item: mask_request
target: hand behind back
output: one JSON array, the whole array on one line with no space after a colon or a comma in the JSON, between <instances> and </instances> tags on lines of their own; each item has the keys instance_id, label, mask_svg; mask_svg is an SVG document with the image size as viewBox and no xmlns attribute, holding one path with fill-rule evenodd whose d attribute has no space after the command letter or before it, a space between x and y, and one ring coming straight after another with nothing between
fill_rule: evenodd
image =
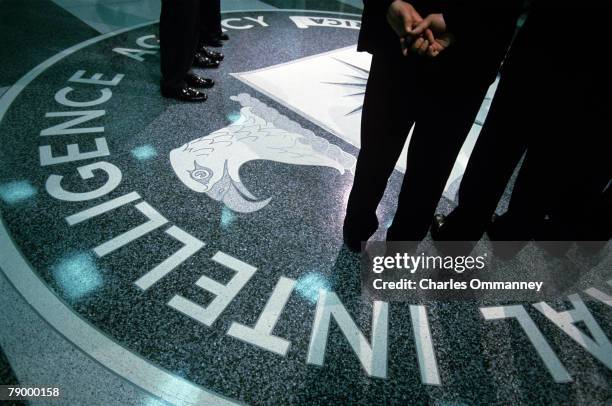
<instances>
[{"instance_id":1,"label":"hand behind back","mask_svg":"<svg viewBox=\"0 0 612 406\"><path fill-rule=\"evenodd\" d=\"M401 0L395 0L390 6L387 13L387 20L394 32L398 35L403 53L406 57L411 50L420 55L426 55L430 57L436 57L453 43L453 35L447 32L443 14L431 14L423 19L416 9L409 3Z\"/></svg>"}]
</instances>

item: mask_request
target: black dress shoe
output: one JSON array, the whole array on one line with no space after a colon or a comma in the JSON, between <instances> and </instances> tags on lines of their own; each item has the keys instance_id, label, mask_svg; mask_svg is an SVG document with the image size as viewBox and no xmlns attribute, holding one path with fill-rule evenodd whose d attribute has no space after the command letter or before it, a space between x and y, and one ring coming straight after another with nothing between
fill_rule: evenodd
<instances>
[{"instance_id":1,"label":"black dress shoe","mask_svg":"<svg viewBox=\"0 0 612 406\"><path fill-rule=\"evenodd\" d=\"M362 233L358 233L353 231L346 223L343 228L343 239L344 245L351 251L355 253L360 253L362 250L362 242L366 242L370 238Z\"/></svg>"},{"instance_id":2,"label":"black dress shoe","mask_svg":"<svg viewBox=\"0 0 612 406\"><path fill-rule=\"evenodd\" d=\"M370 215L347 215L344 220L343 227L343 238L344 244L350 251L358 253L362 251L362 242L367 242L371 236L375 233L378 228L378 222L375 212Z\"/></svg>"},{"instance_id":3,"label":"black dress shoe","mask_svg":"<svg viewBox=\"0 0 612 406\"><path fill-rule=\"evenodd\" d=\"M209 50L205 47L201 47L198 52L200 54L212 60L221 61L225 58L224 57L223 53L211 50Z\"/></svg>"},{"instance_id":4,"label":"black dress shoe","mask_svg":"<svg viewBox=\"0 0 612 406\"><path fill-rule=\"evenodd\" d=\"M218 68L220 64L219 60L214 60L207 57L199 53L196 53L194 60L193 65L200 68Z\"/></svg>"},{"instance_id":5,"label":"black dress shoe","mask_svg":"<svg viewBox=\"0 0 612 406\"><path fill-rule=\"evenodd\" d=\"M191 73L190 73L185 77L185 81L188 85L189 86L199 88L210 88L214 86L214 81L211 79L205 78L201 76Z\"/></svg>"},{"instance_id":6,"label":"black dress shoe","mask_svg":"<svg viewBox=\"0 0 612 406\"><path fill-rule=\"evenodd\" d=\"M168 89L162 90L162 96L168 98L172 98L180 101L193 102L202 102L207 100L207 96L206 94L188 86L180 88Z\"/></svg>"},{"instance_id":7,"label":"black dress shoe","mask_svg":"<svg viewBox=\"0 0 612 406\"><path fill-rule=\"evenodd\" d=\"M229 36L225 33L220 33L218 37L222 40L225 41L229 40Z\"/></svg>"},{"instance_id":8,"label":"black dress shoe","mask_svg":"<svg viewBox=\"0 0 612 406\"><path fill-rule=\"evenodd\" d=\"M447 218L445 215L440 214L436 214L433 219L430 231L431 237L437 250L444 255L459 256L469 255L477 243L473 241L458 240L456 236L450 234L448 229L444 228Z\"/></svg>"}]
</instances>

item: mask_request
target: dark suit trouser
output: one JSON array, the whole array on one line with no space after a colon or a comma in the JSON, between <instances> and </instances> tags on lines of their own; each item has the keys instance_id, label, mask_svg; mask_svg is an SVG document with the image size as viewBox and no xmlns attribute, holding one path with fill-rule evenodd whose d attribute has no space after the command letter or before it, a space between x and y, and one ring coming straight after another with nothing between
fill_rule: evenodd
<instances>
[{"instance_id":1,"label":"dark suit trouser","mask_svg":"<svg viewBox=\"0 0 612 406\"><path fill-rule=\"evenodd\" d=\"M572 96L568 98L579 102L559 107L547 126L548 131L535 137L527 143L528 152L513 189L508 211L504 214L505 220L497 233L498 238L506 240L526 240L533 238L544 240L579 241L608 240L610 236L612 221L609 204L605 201L604 191L612 173L608 154L612 147L609 140L610 128L606 123L605 112L598 111L601 107L589 105L582 92L574 92L565 80L564 90ZM595 95L588 95L589 100L595 100Z\"/></svg>"},{"instance_id":2,"label":"dark suit trouser","mask_svg":"<svg viewBox=\"0 0 612 406\"><path fill-rule=\"evenodd\" d=\"M610 143L600 136L606 132L602 115L588 111L583 111L575 106L569 111L557 110L557 114L539 134L533 134L526 143L527 152L513 188L507 212L502 217L502 221L492 226L495 238L505 240L528 240L532 238L557 241L606 240L610 238L611 223L610 210L607 206L603 192L611 177L611 169L605 151L610 151ZM475 196L468 197L462 192L467 205ZM480 199L486 190L481 190L478 195ZM571 97L578 99L578 94Z\"/></svg>"},{"instance_id":3,"label":"dark suit trouser","mask_svg":"<svg viewBox=\"0 0 612 406\"><path fill-rule=\"evenodd\" d=\"M183 79L192 67L193 61L199 38L200 20L200 0L162 0L162 5L160 19L160 49L161 57L162 89L171 89L187 86Z\"/></svg>"},{"instance_id":4,"label":"dark suit trouser","mask_svg":"<svg viewBox=\"0 0 612 406\"><path fill-rule=\"evenodd\" d=\"M530 128L531 117L535 107L531 103L531 98L523 98L523 89L519 88L520 84L503 76L500 82L485 122L471 155L462 179L458 195L459 205L447 218L442 239L453 240L479 240L490 221L499 201L514 170L527 148L528 133L537 132L534 128ZM527 193L538 183L530 181L534 178L528 175L529 182L522 182ZM525 158L525 169L534 163L530 156ZM537 200L521 201L520 204L532 202L538 204ZM535 213L539 210L533 206L531 212ZM524 171L519 177L526 175L529 171Z\"/></svg>"},{"instance_id":5,"label":"dark suit trouser","mask_svg":"<svg viewBox=\"0 0 612 406\"><path fill-rule=\"evenodd\" d=\"M364 241L378 228L376 209L383 195L389 178L396 164L411 127L417 121L408 150L406 172L400 193L397 211L387 236L387 240L404 241L418 241L425 237L447 180L460 149L467 135L488 87L483 84L458 88L448 82L440 81L441 73L429 65L421 66L422 59L376 54L373 58L363 106L361 134L361 147L356 167L354 183L349 198L345 223L345 233ZM449 65L440 65L440 69L448 73ZM425 84L427 89L421 91L421 84Z\"/></svg>"},{"instance_id":6,"label":"dark suit trouser","mask_svg":"<svg viewBox=\"0 0 612 406\"><path fill-rule=\"evenodd\" d=\"M200 31L201 39L211 38L222 33L221 20L221 0L203 0L200 10L201 21L200 22Z\"/></svg>"},{"instance_id":7,"label":"dark suit trouser","mask_svg":"<svg viewBox=\"0 0 612 406\"><path fill-rule=\"evenodd\" d=\"M550 71L538 72L533 69L533 63L526 60L514 63L523 65L503 74L488 116L466 169L459 191L459 206L447 217L441 239L478 241L489 225L493 214L513 172L525 152L525 157L514 186L504 222L494 228L497 240L528 240L535 237L546 215L552 220L553 227L539 237L550 240L582 240L606 238L606 225L594 216L606 211L602 192L610 176L610 168L604 151L609 151L610 143L601 134L604 114L601 101L593 101L598 97L581 82L590 75L570 71L554 74Z\"/></svg>"},{"instance_id":8,"label":"dark suit trouser","mask_svg":"<svg viewBox=\"0 0 612 406\"><path fill-rule=\"evenodd\" d=\"M410 129L414 123L416 116L414 109L407 108L402 101L407 99L403 94L409 94L412 82L409 76L403 78L402 70L414 70L413 60L403 60L385 55L374 55L372 61L364 99L361 122L361 143L351 192L349 197L344 225L344 232L364 241L378 229L376 210L407 138Z\"/></svg>"}]
</instances>

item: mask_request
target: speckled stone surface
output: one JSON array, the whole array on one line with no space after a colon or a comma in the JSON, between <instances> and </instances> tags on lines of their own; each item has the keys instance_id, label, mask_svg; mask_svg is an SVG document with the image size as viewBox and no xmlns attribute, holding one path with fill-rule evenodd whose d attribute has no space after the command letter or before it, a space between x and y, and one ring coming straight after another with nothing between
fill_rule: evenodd
<instances>
[{"instance_id":1,"label":"speckled stone surface","mask_svg":"<svg viewBox=\"0 0 612 406\"><path fill-rule=\"evenodd\" d=\"M115 374L82 352L50 326L20 295L4 276L0 274L0 307L4 310L0 315L0 344L7 355L11 355L11 366L21 386L35 386L46 385L59 388L61 392L60 399L42 399L10 402L0 401L1 406L33 404L38 405L105 405L122 406L126 405L159 406L167 406L168 404L152 396L123 378Z\"/></svg>"},{"instance_id":2,"label":"speckled stone surface","mask_svg":"<svg viewBox=\"0 0 612 406\"><path fill-rule=\"evenodd\" d=\"M49 0L3 0L0 5L2 9L0 16L0 36L1 40L0 53L0 60L2 60L2 69L0 69L0 87L10 85L39 63L66 48L74 44L94 36L97 32L75 18L66 11ZM61 30L61 35L56 34Z\"/></svg>"},{"instance_id":3,"label":"speckled stone surface","mask_svg":"<svg viewBox=\"0 0 612 406\"><path fill-rule=\"evenodd\" d=\"M186 104L162 99L159 94L158 55L145 55L142 62L112 52L114 47L135 48L137 38L158 32L154 25L131 31L87 47L46 70L21 93L1 123L0 182L9 197L0 200L0 210L13 239L45 283L79 315L126 348L174 374L233 399L251 404L328 404L334 402L361 404L604 404L610 397L611 372L526 303L525 308L572 374L573 383L555 385L523 332L514 322L485 322L479 312L479 303L427 303L427 307L442 385L428 386L421 383L408 304L391 303L390 310L388 378L368 378L340 330L332 323L323 367L305 363L316 304L307 288L292 293L273 332L293 343L284 357L241 342L225 334L233 321L253 326L280 276L311 281L335 292L366 337L370 337L373 304L360 296L359 257L342 249L341 230L346 196L352 184L352 174L321 166L293 165L267 160L251 160L242 166L239 179L257 199L272 198L268 206L251 213L228 212L223 203L188 188L177 178L168 157L171 150L230 125L241 106L229 97L246 92L347 153L357 155L357 149L233 77L229 73L254 70L356 44L357 30L329 28L298 29L288 18L291 13L265 12L232 16L238 18L263 16L268 25L230 33L231 39L222 50L227 56L219 70L199 72L217 81L205 104ZM68 143L80 143L84 151L93 149L94 134L39 136L41 130L61 121L44 117L47 112L78 110L56 104L54 95L77 70L126 75L120 84L112 88L113 97L101 106L107 114L95 122L105 127L104 133L111 153L109 157L41 167L37 148L48 144L58 156ZM210 328L168 307L167 302L177 294L205 306L212 297L194 284L203 274L225 284L234 274L209 259L221 250L259 269ZM143 223L144 217L131 204L69 227L64 217L134 190L170 223L98 259L91 249ZM62 202L45 192L45 182L51 174L63 175L62 186L74 192L97 189L107 180L102 177L81 181L75 171L77 166L103 160L116 165L124 175L119 186L107 196L87 202ZM207 245L144 293L133 282L178 250L181 245L162 231L174 224ZM379 210L380 224L389 224L403 175L395 171ZM584 299L603 331L612 332L612 318L604 303ZM75 84L74 98L90 99L99 96L95 87ZM454 203L443 199L439 209L447 212ZM385 229L381 228L373 238L383 240Z\"/></svg>"},{"instance_id":4,"label":"speckled stone surface","mask_svg":"<svg viewBox=\"0 0 612 406\"><path fill-rule=\"evenodd\" d=\"M19 382L16 377L14 372L3 350L0 347L0 385L19 385ZM9 401L3 401L3 405L6 404L6 406L12 405L17 406L25 405L25 402L16 400Z\"/></svg>"},{"instance_id":5,"label":"speckled stone surface","mask_svg":"<svg viewBox=\"0 0 612 406\"><path fill-rule=\"evenodd\" d=\"M0 348L0 385L7 385L18 384L17 378L16 378L9 362L4 352Z\"/></svg>"}]
</instances>

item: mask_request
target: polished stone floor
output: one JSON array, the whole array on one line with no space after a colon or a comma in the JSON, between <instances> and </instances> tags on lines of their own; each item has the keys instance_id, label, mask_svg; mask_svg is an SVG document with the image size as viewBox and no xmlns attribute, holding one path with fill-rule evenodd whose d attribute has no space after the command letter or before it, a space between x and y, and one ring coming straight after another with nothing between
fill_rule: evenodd
<instances>
[{"instance_id":1,"label":"polished stone floor","mask_svg":"<svg viewBox=\"0 0 612 406\"><path fill-rule=\"evenodd\" d=\"M0 382L4 385L17 384L18 382L15 376L11 366L4 352L0 352Z\"/></svg>"},{"instance_id":2,"label":"polished stone floor","mask_svg":"<svg viewBox=\"0 0 612 406\"><path fill-rule=\"evenodd\" d=\"M468 405L485 404L604 404L611 401L612 347L607 337L612 330L610 246L592 257L572 296L551 301L548 314L530 302L497 304L478 302L375 303L360 294L360 258L342 247L341 226L359 143L359 118L370 57L355 51L361 4L353 0L223 0L223 25L230 38L222 50L227 56L219 69L199 72L217 81L205 104L185 104L160 98L157 41L159 1L17 0L0 2L0 58L0 211L2 219L0 238L1 383L58 385L63 392L61 404L327 404L331 403ZM493 85L452 173L438 210L448 212L454 205L457 185L494 91ZM400 159L378 213L381 225L373 239L383 239L391 219L405 166ZM547 259L545 253L524 250L516 260L524 264ZM568 254L571 260L586 255L575 248Z\"/></svg>"}]
</instances>

